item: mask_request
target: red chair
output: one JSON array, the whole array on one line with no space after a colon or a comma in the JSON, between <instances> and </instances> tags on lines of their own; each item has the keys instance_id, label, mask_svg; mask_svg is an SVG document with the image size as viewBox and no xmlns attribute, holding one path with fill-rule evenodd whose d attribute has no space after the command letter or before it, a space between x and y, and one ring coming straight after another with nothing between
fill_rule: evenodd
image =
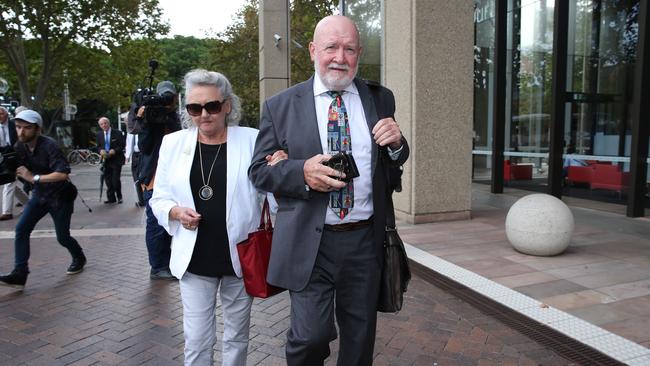
<instances>
[{"instance_id":1,"label":"red chair","mask_svg":"<svg viewBox=\"0 0 650 366\"><path fill-rule=\"evenodd\" d=\"M594 165L590 165L586 166L568 166L567 180L569 184L582 183L591 184L594 170Z\"/></svg>"},{"instance_id":2,"label":"red chair","mask_svg":"<svg viewBox=\"0 0 650 366\"><path fill-rule=\"evenodd\" d=\"M524 164L520 165L516 164L511 164L511 160L504 160L504 181L508 182L511 180L532 180L532 164Z\"/></svg>"},{"instance_id":3,"label":"red chair","mask_svg":"<svg viewBox=\"0 0 650 366\"><path fill-rule=\"evenodd\" d=\"M629 186L629 172L621 172L619 165L601 164L594 164L593 167L594 167L591 184L591 189L602 189L615 191L619 193L619 194Z\"/></svg>"}]
</instances>

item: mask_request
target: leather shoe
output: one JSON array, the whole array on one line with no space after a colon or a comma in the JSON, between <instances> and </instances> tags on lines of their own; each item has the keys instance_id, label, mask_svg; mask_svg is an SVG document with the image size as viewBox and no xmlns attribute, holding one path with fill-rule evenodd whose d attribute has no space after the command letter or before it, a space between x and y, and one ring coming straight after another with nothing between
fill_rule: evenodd
<instances>
[{"instance_id":1,"label":"leather shoe","mask_svg":"<svg viewBox=\"0 0 650 366\"><path fill-rule=\"evenodd\" d=\"M3 214L1 215L0 216L0 221L10 220L13 219L13 215L11 214Z\"/></svg>"},{"instance_id":2,"label":"leather shoe","mask_svg":"<svg viewBox=\"0 0 650 366\"><path fill-rule=\"evenodd\" d=\"M119 198L117 201L118 204L122 204L123 202L122 198Z\"/></svg>"},{"instance_id":3,"label":"leather shoe","mask_svg":"<svg viewBox=\"0 0 650 366\"><path fill-rule=\"evenodd\" d=\"M150 274L150 279L155 280L162 280L173 281L178 279L172 275L171 272L167 269L162 269L164 270L159 270L155 272L152 271Z\"/></svg>"},{"instance_id":4,"label":"leather shoe","mask_svg":"<svg viewBox=\"0 0 650 366\"><path fill-rule=\"evenodd\" d=\"M0 286L5 286L15 288L21 290L24 288L26 281L28 272L14 270L10 273L6 275L0 275Z\"/></svg>"},{"instance_id":5,"label":"leather shoe","mask_svg":"<svg viewBox=\"0 0 650 366\"><path fill-rule=\"evenodd\" d=\"M114 200L107 200L102 203L107 204L112 204L118 202Z\"/></svg>"},{"instance_id":6,"label":"leather shoe","mask_svg":"<svg viewBox=\"0 0 650 366\"><path fill-rule=\"evenodd\" d=\"M79 257L75 257L72 262L68 268L66 274L71 275L76 274L82 271L87 261L87 260L84 254L82 253Z\"/></svg>"}]
</instances>

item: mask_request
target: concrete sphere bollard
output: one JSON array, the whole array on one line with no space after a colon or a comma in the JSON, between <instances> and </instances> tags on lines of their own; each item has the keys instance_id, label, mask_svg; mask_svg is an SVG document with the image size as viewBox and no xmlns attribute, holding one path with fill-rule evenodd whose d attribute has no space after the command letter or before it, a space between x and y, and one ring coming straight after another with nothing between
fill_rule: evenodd
<instances>
[{"instance_id":1,"label":"concrete sphere bollard","mask_svg":"<svg viewBox=\"0 0 650 366\"><path fill-rule=\"evenodd\" d=\"M507 238L516 250L525 254L540 256L553 256L561 253L569 246L574 227L574 217L566 204L556 197L546 194L532 194L519 199L510 209L507 215L505 226Z\"/></svg>"}]
</instances>

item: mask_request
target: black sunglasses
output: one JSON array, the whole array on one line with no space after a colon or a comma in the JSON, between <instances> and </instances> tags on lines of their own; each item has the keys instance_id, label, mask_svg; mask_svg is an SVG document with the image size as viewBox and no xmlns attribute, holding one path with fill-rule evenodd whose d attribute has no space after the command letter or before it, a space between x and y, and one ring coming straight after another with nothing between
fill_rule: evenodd
<instances>
[{"instance_id":1,"label":"black sunglasses","mask_svg":"<svg viewBox=\"0 0 650 366\"><path fill-rule=\"evenodd\" d=\"M225 100L221 102L219 101L211 101L203 105L197 103L187 104L185 106L187 111L190 116L201 116L203 108L210 114L215 114L220 113L225 102Z\"/></svg>"}]
</instances>

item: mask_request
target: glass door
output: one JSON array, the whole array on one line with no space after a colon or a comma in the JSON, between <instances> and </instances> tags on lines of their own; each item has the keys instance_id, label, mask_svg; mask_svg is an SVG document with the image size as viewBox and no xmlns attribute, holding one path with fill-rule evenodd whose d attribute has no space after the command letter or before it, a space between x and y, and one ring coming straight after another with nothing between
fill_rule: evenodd
<instances>
[{"instance_id":1,"label":"glass door","mask_svg":"<svg viewBox=\"0 0 650 366\"><path fill-rule=\"evenodd\" d=\"M568 85L570 104L570 112L565 123L564 139L565 143L564 156L565 187L563 194L615 203L625 204L629 181L631 134L631 115L634 69L638 34L637 22L638 0L573 0L570 6L569 36Z\"/></svg>"}]
</instances>

